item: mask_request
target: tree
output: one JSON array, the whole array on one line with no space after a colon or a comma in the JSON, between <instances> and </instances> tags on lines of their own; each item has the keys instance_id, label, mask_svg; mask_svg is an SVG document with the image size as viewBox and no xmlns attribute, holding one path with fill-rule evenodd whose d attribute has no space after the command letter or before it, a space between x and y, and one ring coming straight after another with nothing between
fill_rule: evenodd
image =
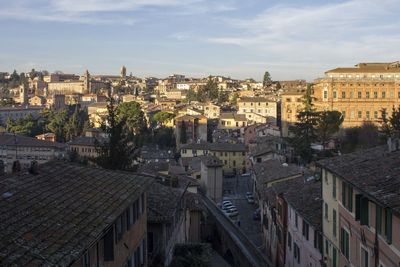
<instances>
[{"instance_id":1,"label":"tree","mask_svg":"<svg viewBox=\"0 0 400 267\"><path fill-rule=\"evenodd\" d=\"M387 139L388 138L392 137L396 138L400 138L400 108L397 108L393 107L391 116L388 119L387 113L385 108L381 112L381 128Z\"/></svg>"},{"instance_id":2,"label":"tree","mask_svg":"<svg viewBox=\"0 0 400 267\"><path fill-rule=\"evenodd\" d=\"M342 124L344 118L343 117L341 113L337 111L323 111L318 114L318 116L316 128L316 133L319 141L322 143L323 149L325 149L327 143L332 137L332 135L338 132L341 124Z\"/></svg>"},{"instance_id":3,"label":"tree","mask_svg":"<svg viewBox=\"0 0 400 267\"><path fill-rule=\"evenodd\" d=\"M272 80L269 72L267 70L264 74L263 81L263 86L267 86L271 84L272 82Z\"/></svg>"},{"instance_id":4,"label":"tree","mask_svg":"<svg viewBox=\"0 0 400 267\"><path fill-rule=\"evenodd\" d=\"M237 104L237 100L239 97L239 95L236 91L232 96L230 100L230 103L232 106L236 106Z\"/></svg>"},{"instance_id":5,"label":"tree","mask_svg":"<svg viewBox=\"0 0 400 267\"><path fill-rule=\"evenodd\" d=\"M74 113L72 115L65 126L65 139L67 140L71 140L75 137L80 136L84 131L87 126L87 123L89 120L87 112L79 107L80 106L76 104Z\"/></svg>"},{"instance_id":6,"label":"tree","mask_svg":"<svg viewBox=\"0 0 400 267\"><path fill-rule=\"evenodd\" d=\"M174 114L170 112L164 111L160 111L153 116L153 120L161 125L165 125L163 124L175 118L175 114Z\"/></svg>"},{"instance_id":7,"label":"tree","mask_svg":"<svg viewBox=\"0 0 400 267\"><path fill-rule=\"evenodd\" d=\"M108 113L105 120L102 123L101 128L108 137L107 139L96 139L95 143L97 152L99 155L94 161L100 166L107 169L114 169L125 170L130 168L133 158L132 158L134 147L132 136L128 131L128 127L126 125L125 116L117 117L117 109L115 105L115 101L110 95L107 100L107 109Z\"/></svg>"},{"instance_id":8,"label":"tree","mask_svg":"<svg viewBox=\"0 0 400 267\"><path fill-rule=\"evenodd\" d=\"M65 127L68 119L68 115L66 109L60 109L56 111L54 110L50 111L50 112L48 120L47 129L54 133L56 138L56 141L60 142L64 142L66 140L65 135Z\"/></svg>"},{"instance_id":9,"label":"tree","mask_svg":"<svg viewBox=\"0 0 400 267\"><path fill-rule=\"evenodd\" d=\"M227 102L229 100L229 96L227 92L226 92L221 89L219 90L218 99L218 104L221 104Z\"/></svg>"},{"instance_id":10,"label":"tree","mask_svg":"<svg viewBox=\"0 0 400 267\"><path fill-rule=\"evenodd\" d=\"M131 134L134 139L136 145L141 145L146 141L146 137L149 135L147 125L146 119L142 110L139 103L132 101L134 102L129 102L121 103L116 110L116 118L118 122L123 120L124 125L127 129L129 134Z\"/></svg>"},{"instance_id":11,"label":"tree","mask_svg":"<svg viewBox=\"0 0 400 267\"><path fill-rule=\"evenodd\" d=\"M37 120L33 118L34 117L30 114L23 118L18 118L17 120L13 120L9 119L6 122L6 131L9 132L24 135L33 137L34 136L40 133L40 127L38 126L38 122Z\"/></svg>"},{"instance_id":12,"label":"tree","mask_svg":"<svg viewBox=\"0 0 400 267\"><path fill-rule=\"evenodd\" d=\"M176 143L174 132L174 130L173 128L161 126L161 127L158 128L154 130L153 143L157 144L158 145L162 148L171 148L175 147Z\"/></svg>"},{"instance_id":13,"label":"tree","mask_svg":"<svg viewBox=\"0 0 400 267\"><path fill-rule=\"evenodd\" d=\"M297 121L294 125L289 127L289 131L291 134L289 141L294 148L295 154L300 157L303 162L310 162L312 158L313 152L311 144L317 140L317 137L315 129L318 121L318 114L313 107L311 93L312 87L308 86L306 94L304 98L304 110L297 114Z\"/></svg>"}]
</instances>

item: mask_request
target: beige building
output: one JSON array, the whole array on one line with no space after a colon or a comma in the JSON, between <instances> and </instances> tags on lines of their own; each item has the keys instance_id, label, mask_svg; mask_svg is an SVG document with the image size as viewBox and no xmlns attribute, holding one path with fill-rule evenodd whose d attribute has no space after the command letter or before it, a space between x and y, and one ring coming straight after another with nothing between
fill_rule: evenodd
<instances>
[{"instance_id":1,"label":"beige building","mask_svg":"<svg viewBox=\"0 0 400 267\"><path fill-rule=\"evenodd\" d=\"M393 106L398 107L400 103L400 61L391 63L360 63L352 67L341 67L327 71L324 78L315 80L314 90L315 106L318 110L336 110L340 112L344 115L343 127L350 127L359 126L366 122L379 123L381 116L381 110L386 109L390 115Z\"/></svg>"},{"instance_id":2,"label":"beige building","mask_svg":"<svg viewBox=\"0 0 400 267\"><path fill-rule=\"evenodd\" d=\"M292 90L286 92L281 95L281 119L282 135L287 138L289 131L289 127L294 124L297 120L297 116L299 112L303 110L304 106L303 102L304 100L304 92L296 90Z\"/></svg>"},{"instance_id":3,"label":"beige building","mask_svg":"<svg viewBox=\"0 0 400 267\"><path fill-rule=\"evenodd\" d=\"M107 104L106 102L97 102L99 103L95 103L88 105L88 114L90 122L92 123L95 128L100 128L102 123L107 115L108 115Z\"/></svg>"},{"instance_id":4,"label":"beige building","mask_svg":"<svg viewBox=\"0 0 400 267\"><path fill-rule=\"evenodd\" d=\"M57 142L45 141L30 137L8 133L0 134L0 159L3 161L6 173L11 173L14 162L18 161L22 170L26 170L31 166L31 162L35 161L41 164L54 159L63 159L65 156L65 145Z\"/></svg>"},{"instance_id":5,"label":"beige building","mask_svg":"<svg viewBox=\"0 0 400 267\"><path fill-rule=\"evenodd\" d=\"M239 114L231 112L227 112L223 113L220 113L220 118L218 126L218 129L239 129L248 125L248 121L245 115L243 114Z\"/></svg>"},{"instance_id":6,"label":"beige building","mask_svg":"<svg viewBox=\"0 0 400 267\"><path fill-rule=\"evenodd\" d=\"M29 99L29 105L32 106L44 106L46 102L46 98L42 96L38 96L36 95Z\"/></svg>"},{"instance_id":7,"label":"beige building","mask_svg":"<svg viewBox=\"0 0 400 267\"><path fill-rule=\"evenodd\" d=\"M223 165L221 161L217 157L213 156L206 156L201 158L201 180L200 182L201 186L206 193L206 195L216 203L220 203L222 201L223 185L223 171L222 169Z\"/></svg>"},{"instance_id":8,"label":"beige building","mask_svg":"<svg viewBox=\"0 0 400 267\"><path fill-rule=\"evenodd\" d=\"M182 158L186 158L210 155L217 157L222 162L223 166L223 170L224 174L241 173L245 173L248 168L250 167L250 163L247 157L247 147L243 144L217 143L202 143L198 144L194 143L195 144L190 144L182 145L180 149L181 155Z\"/></svg>"},{"instance_id":9,"label":"beige building","mask_svg":"<svg viewBox=\"0 0 400 267\"><path fill-rule=\"evenodd\" d=\"M215 119L220 117L221 110L219 106L214 104L210 102L209 102L205 104L204 104L203 108L204 114L208 119Z\"/></svg>"},{"instance_id":10,"label":"beige building","mask_svg":"<svg viewBox=\"0 0 400 267\"><path fill-rule=\"evenodd\" d=\"M256 120L260 120L259 116L255 116L255 114L265 117L267 121L265 121L276 125L278 116L277 111L278 113L277 106L277 102L263 97L241 97L237 102L238 110L238 114L244 114L249 121L264 123Z\"/></svg>"},{"instance_id":11,"label":"beige building","mask_svg":"<svg viewBox=\"0 0 400 267\"><path fill-rule=\"evenodd\" d=\"M181 144L203 142L207 142L207 118L202 115L184 115L175 118L175 127L176 143L178 147Z\"/></svg>"}]
</instances>

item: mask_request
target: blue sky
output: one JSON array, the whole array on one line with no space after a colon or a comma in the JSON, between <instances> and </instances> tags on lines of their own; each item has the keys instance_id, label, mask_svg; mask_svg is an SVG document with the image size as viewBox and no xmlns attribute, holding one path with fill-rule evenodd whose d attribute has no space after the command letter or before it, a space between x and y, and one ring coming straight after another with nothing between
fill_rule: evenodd
<instances>
[{"instance_id":1,"label":"blue sky","mask_svg":"<svg viewBox=\"0 0 400 267\"><path fill-rule=\"evenodd\" d=\"M309 80L322 76L324 71L339 66L351 66L359 62L379 62L400 60L400 4L398 0L345 0L339 1L311 0L112 0L0 0L0 21L1 25L0 50L0 71L27 71L31 69L55 71L80 74L86 69L95 74L117 74L123 64L132 75L164 77L175 72L196 77L212 74L230 76L236 78L250 78L261 79L263 72L269 70L273 79L292 79L303 78Z\"/></svg>"}]
</instances>

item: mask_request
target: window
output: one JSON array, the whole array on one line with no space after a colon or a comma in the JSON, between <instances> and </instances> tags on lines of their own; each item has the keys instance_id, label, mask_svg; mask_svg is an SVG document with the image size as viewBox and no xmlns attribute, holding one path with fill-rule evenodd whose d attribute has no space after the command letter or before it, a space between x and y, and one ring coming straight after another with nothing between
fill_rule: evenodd
<instances>
[{"instance_id":1,"label":"window","mask_svg":"<svg viewBox=\"0 0 400 267\"><path fill-rule=\"evenodd\" d=\"M342 204L348 211L352 212L353 204L353 188L349 185L344 182L342 182Z\"/></svg>"},{"instance_id":2,"label":"window","mask_svg":"<svg viewBox=\"0 0 400 267\"><path fill-rule=\"evenodd\" d=\"M343 228L341 228L341 232L340 245L341 251L344 256L349 260L350 246L349 241L350 243L349 237L349 233Z\"/></svg>"},{"instance_id":3,"label":"window","mask_svg":"<svg viewBox=\"0 0 400 267\"><path fill-rule=\"evenodd\" d=\"M370 118L370 111L366 111L366 119L369 120Z\"/></svg>"},{"instance_id":4,"label":"window","mask_svg":"<svg viewBox=\"0 0 400 267\"><path fill-rule=\"evenodd\" d=\"M82 266L85 267L89 267L90 265L90 260L89 253L90 252L86 251L83 256L82 261Z\"/></svg>"},{"instance_id":5,"label":"window","mask_svg":"<svg viewBox=\"0 0 400 267\"><path fill-rule=\"evenodd\" d=\"M346 98L346 91L342 91L342 97L343 99Z\"/></svg>"},{"instance_id":6,"label":"window","mask_svg":"<svg viewBox=\"0 0 400 267\"><path fill-rule=\"evenodd\" d=\"M362 97L362 92L360 91L358 91L357 97L360 98Z\"/></svg>"},{"instance_id":7,"label":"window","mask_svg":"<svg viewBox=\"0 0 400 267\"><path fill-rule=\"evenodd\" d=\"M329 204L325 203L324 215L325 219L328 219L328 212L329 214L328 209L328 205Z\"/></svg>"},{"instance_id":8,"label":"window","mask_svg":"<svg viewBox=\"0 0 400 267\"><path fill-rule=\"evenodd\" d=\"M362 111L358 111L358 119L361 119L362 117Z\"/></svg>"},{"instance_id":9,"label":"window","mask_svg":"<svg viewBox=\"0 0 400 267\"><path fill-rule=\"evenodd\" d=\"M335 200L336 198L336 177L334 174L332 177L332 196Z\"/></svg>"},{"instance_id":10,"label":"window","mask_svg":"<svg viewBox=\"0 0 400 267\"><path fill-rule=\"evenodd\" d=\"M297 262L300 263L300 251L299 246L295 243L297 242L293 242L293 248L294 258L297 259Z\"/></svg>"},{"instance_id":11,"label":"window","mask_svg":"<svg viewBox=\"0 0 400 267\"><path fill-rule=\"evenodd\" d=\"M354 92L352 91L350 91L350 97L351 99L354 98Z\"/></svg>"},{"instance_id":12,"label":"window","mask_svg":"<svg viewBox=\"0 0 400 267\"><path fill-rule=\"evenodd\" d=\"M360 255L361 259L360 258L361 267L369 267L369 254L367 249L363 246L361 246L361 251Z\"/></svg>"},{"instance_id":13,"label":"window","mask_svg":"<svg viewBox=\"0 0 400 267\"><path fill-rule=\"evenodd\" d=\"M323 93L323 98L326 100L328 97L328 93L325 89Z\"/></svg>"},{"instance_id":14,"label":"window","mask_svg":"<svg viewBox=\"0 0 400 267\"><path fill-rule=\"evenodd\" d=\"M345 110L341 110L343 111L341 112L344 119L346 116L346 111Z\"/></svg>"},{"instance_id":15,"label":"window","mask_svg":"<svg viewBox=\"0 0 400 267\"><path fill-rule=\"evenodd\" d=\"M308 223L303 220L302 229L302 235L307 239L305 240L309 240L309 227Z\"/></svg>"},{"instance_id":16,"label":"window","mask_svg":"<svg viewBox=\"0 0 400 267\"><path fill-rule=\"evenodd\" d=\"M295 214L295 225L298 230L298 216L296 212Z\"/></svg>"},{"instance_id":17,"label":"window","mask_svg":"<svg viewBox=\"0 0 400 267\"><path fill-rule=\"evenodd\" d=\"M292 237L290 232L288 232L288 246L289 250L291 250L292 242Z\"/></svg>"},{"instance_id":18,"label":"window","mask_svg":"<svg viewBox=\"0 0 400 267\"><path fill-rule=\"evenodd\" d=\"M337 99L337 91L333 91L333 99Z\"/></svg>"},{"instance_id":19,"label":"window","mask_svg":"<svg viewBox=\"0 0 400 267\"><path fill-rule=\"evenodd\" d=\"M370 92L368 90L366 93L366 98L369 99L370 97Z\"/></svg>"},{"instance_id":20,"label":"window","mask_svg":"<svg viewBox=\"0 0 400 267\"><path fill-rule=\"evenodd\" d=\"M117 220L115 225L116 233L116 243L117 243L122 239L123 231L122 226L123 228L123 221L122 216L119 216Z\"/></svg>"},{"instance_id":21,"label":"window","mask_svg":"<svg viewBox=\"0 0 400 267\"><path fill-rule=\"evenodd\" d=\"M337 216L336 211L334 208L332 213L333 229L333 236L336 237L337 235Z\"/></svg>"},{"instance_id":22,"label":"window","mask_svg":"<svg viewBox=\"0 0 400 267\"><path fill-rule=\"evenodd\" d=\"M355 215L355 219L360 221L360 224L363 225L369 225L369 200L361 195L362 194L356 194L355 201L356 199Z\"/></svg>"},{"instance_id":23,"label":"window","mask_svg":"<svg viewBox=\"0 0 400 267\"><path fill-rule=\"evenodd\" d=\"M378 119L378 111L374 111L374 119Z\"/></svg>"},{"instance_id":24,"label":"window","mask_svg":"<svg viewBox=\"0 0 400 267\"><path fill-rule=\"evenodd\" d=\"M113 261L114 259L114 232L112 227L106 234L104 237L103 241L104 241L104 249L103 253L104 257L104 261Z\"/></svg>"},{"instance_id":25,"label":"window","mask_svg":"<svg viewBox=\"0 0 400 267\"><path fill-rule=\"evenodd\" d=\"M337 252L336 248L333 248L332 251L332 256L333 260L332 263L332 267L337 267Z\"/></svg>"},{"instance_id":26,"label":"window","mask_svg":"<svg viewBox=\"0 0 400 267\"><path fill-rule=\"evenodd\" d=\"M378 92L376 91L374 91L374 98L378 98Z\"/></svg>"},{"instance_id":27,"label":"window","mask_svg":"<svg viewBox=\"0 0 400 267\"><path fill-rule=\"evenodd\" d=\"M386 96L386 92L384 91L382 91L382 98L384 99Z\"/></svg>"}]
</instances>

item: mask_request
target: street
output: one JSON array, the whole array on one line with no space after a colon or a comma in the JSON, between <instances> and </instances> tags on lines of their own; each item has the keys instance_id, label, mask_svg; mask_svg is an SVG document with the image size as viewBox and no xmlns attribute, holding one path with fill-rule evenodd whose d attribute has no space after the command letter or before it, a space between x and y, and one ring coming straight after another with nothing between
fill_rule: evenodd
<instances>
[{"instance_id":1,"label":"street","mask_svg":"<svg viewBox=\"0 0 400 267\"><path fill-rule=\"evenodd\" d=\"M237 224L250 240L252 242L258 247L262 246L261 231L260 221L253 220L253 214L256 209L255 204L248 204L246 197L246 192L252 192L252 182L250 176L246 176L236 175L235 177L229 178L224 178L223 185L223 191L224 197L228 197L237 208L239 213L238 218L232 218L235 223Z\"/></svg>"}]
</instances>

